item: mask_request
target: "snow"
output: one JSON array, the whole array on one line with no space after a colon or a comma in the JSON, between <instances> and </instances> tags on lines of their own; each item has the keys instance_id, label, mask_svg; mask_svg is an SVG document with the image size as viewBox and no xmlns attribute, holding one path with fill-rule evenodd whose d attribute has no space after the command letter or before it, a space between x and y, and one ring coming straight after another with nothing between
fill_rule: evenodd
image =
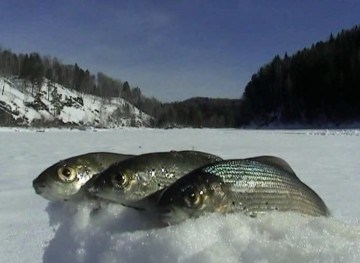
<instances>
[{"instance_id":1,"label":"snow","mask_svg":"<svg viewBox=\"0 0 360 263\"><path fill-rule=\"evenodd\" d=\"M24 92L23 81L19 79L10 80L0 76L0 110L6 108L5 110L10 113L16 119L23 118L26 125L30 125L32 121L41 119L53 121L56 118L65 123L97 127L116 127L131 126L131 118L135 118L137 126L149 126L151 117L138 109L121 98L112 98L107 100L94 96L81 94L75 90L71 90L57 83L50 83L45 79L40 89L42 95L41 100L49 109L36 111L33 107L27 106L25 103L34 102L35 98L30 92L31 88ZM52 102L53 98L51 93L55 88L59 95L61 95L61 103L71 102L71 107L64 105L58 116L54 117L55 108ZM125 114L125 105L129 104L130 113ZM81 98L84 104L78 103ZM116 111L122 113L121 117Z\"/></svg>"},{"instance_id":2,"label":"snow","mask_svg":"<svg viewBox=\"0 0 360 263\"><path fill-rule=\"evenodd\" d=\"M232 262L358 262L360 255L360 187L358 180L360 165L360 130L277 130L187 129L164 130L127 128L122 130L70 131L50 129L40 133L33 130L0 128L0 163L1 170L0 181L0 236L0 262L44 262L48 263L67 262ZM43 170L60 159L92 151L111 151L133 154L174 149L179 150L192 149L210 152L226 158L242 158L260 155L274 155L284 158L292 167L300 179L313 188L325 201L332 213L331 218L311 218L292 213L272 213L256 218L251 218L238 214L219 215L214 214L186 221L178 225L167 227L159 226L152 217L115 204L97 203L90 201L76 203L51 203L35 194L32 188L32 180Z\"/></svg>"}]
</instances>

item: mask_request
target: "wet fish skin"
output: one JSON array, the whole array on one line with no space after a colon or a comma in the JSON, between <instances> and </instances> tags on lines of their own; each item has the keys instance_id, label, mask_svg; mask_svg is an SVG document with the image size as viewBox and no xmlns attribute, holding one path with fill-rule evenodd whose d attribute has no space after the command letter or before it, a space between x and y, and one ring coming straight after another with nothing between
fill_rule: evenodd
<instances>
[{"instance_id":1,"label":"wet fish skin","mask_svg":"<svg viewBox=\"0 0 360 263\"><path fill-rule=\"evenodd\" d=\"M136 207L140 209L147 209L139 203L135 206L132 204L159 190L169 185L182 176L199 167L222 159L217 156L203 152L195 151L171 151L169 152L157 152L144 154L113 164L106 170L97 177L92 185L88 190L90 194L114 202L129 206Z\"/></svg>"},{"instance_id":2,"label":"wet fish skin","mask_svg":"<svg viewBox=\"0 0 360 263\"><path fill-rule=\"evenodd\" d=\"M322 199L310 188L299 179L288 164L283 160L279 158L270 156L262 156L247 159L225 160L202 167L191 172L178 180L158 194L158 201L156 209L158 210L161 220L167 224L173 224L178 223L188 218L198 217L206 213L227 213L239 211L251 216L255 216L259 213L270 211L292 211L312 216L329 216L329 211ZM157 200L153 198L150 203Z\"/></svg>"},{"instance_id":3,"label":"wet fish skin","mask_svg":"<svg viewBox=\"0 0 360 263\"><path fill-rule=\"evenodd\" d=\"M52 165L43 171L37 178L33 180L33 187L36 193L40 195L46 199L51 201L66 200L80 198L85 194L84 187L94 176L98 174L115 162L124 160L134 155L121 154L109 152L93 152L71 157L60 161Z\"/></svg>"}]
</instances>

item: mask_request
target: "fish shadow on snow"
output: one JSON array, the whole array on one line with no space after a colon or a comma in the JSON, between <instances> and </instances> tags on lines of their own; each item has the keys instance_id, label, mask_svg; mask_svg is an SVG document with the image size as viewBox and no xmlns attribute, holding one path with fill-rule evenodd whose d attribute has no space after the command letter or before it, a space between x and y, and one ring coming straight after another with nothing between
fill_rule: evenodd
<instances>
[{"instance_id":1,"label":"fish shadow on snow","mask_svg":"<svg viewBox=\"0 0 360 263\"><path fill-rule=\"evenodd\" d=\"M46 208L49 218L49 225L55 230L55 236L49 243L44 252L43 259L43 263L78 262L84 262L88 263L95 262L101 262L106 251L108 251L114 241L114 235L125 234L129 232L133 232L152 229L161 227L152 219L150 214L115 204L92 200L77 202L50 202Z\"/></svg>"}]
</instances>

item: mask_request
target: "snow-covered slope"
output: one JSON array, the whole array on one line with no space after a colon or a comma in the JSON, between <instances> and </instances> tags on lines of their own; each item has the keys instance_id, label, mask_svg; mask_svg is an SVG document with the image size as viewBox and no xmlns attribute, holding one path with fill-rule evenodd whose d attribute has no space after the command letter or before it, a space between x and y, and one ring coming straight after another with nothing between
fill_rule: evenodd
<instances>
[{"instance_id":1,"label":"snow-covered slope","mask_svg":"<svg viewBox=\"0 0 360 263\"><path fill-rule=\"evenodd\" d=\"M32 125L43 126L49 125L64 124L80 126L108 127L137 126L135 127L149 126L152 118L121 98L104 99L94 96L81 94L76 91L68 89L61 85L45 80L39 90L33 91L29 85L25 90L23 80L17 80L11 81L8 79L0 77L0 126L15 124L28 126Z\"/></svg>"},{"instance_id":2,"label":"snow-covered slope","mask_svg":"<svg viewBox=\"0 0 360 263\"><path fill-rule=\"evenodd\" d=\"M327 130L308 131L304 130L282 131L203 129L176 129L168 130L127 128L115 130L101 130L97 132L46 130L42 133L33 132L28 129L11 129L0 128L0 145L6 145L6 149L0 150L0 238L0 262L23 263L57 263L70 262L74 263L157 262L191 262L198 263L227 262L242 263L333 262L358 263L360 258L360 187L359 183L360 157L360 130ZM93 151L110 151L133 154L155 151L173 150L193 149L210 152L226 158L242 158L259 155L273 155L281 157L288 161L301 180L310 186L324 199L333 216L328 218L312 218L290 213L272 213L256 218L249 218L239 213L224 215L214 214L191 220L169 227L156 227L151 219L138 212L116 204L104 204L101 209L94 209L95 204L91 202L72 203L51 203L34 193L31 182L40 172L53 163L70 156Z\"/></svg>"}]
</instances>

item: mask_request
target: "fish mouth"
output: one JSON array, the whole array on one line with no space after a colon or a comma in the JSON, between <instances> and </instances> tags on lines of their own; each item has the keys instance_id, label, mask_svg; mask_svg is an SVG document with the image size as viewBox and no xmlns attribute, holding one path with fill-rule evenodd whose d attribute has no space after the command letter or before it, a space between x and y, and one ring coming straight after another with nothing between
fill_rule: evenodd
<instances>
[{"instance_id":1,"label":"fish mouth","mask_svg":"<svg viewBox=\"0 0 360 263\"><path fill-rule=\"evenodd\" d=\"M162 208L164 209L158 209L158 213L160 217L167 217L173 214L172 210L167 208Z\"/></svg>"},{"instance_id":2,"label":"fish mouth","mask_svg":"<svg viewBox=\"0 0 360 263\"><path fill-rule=\"evenodd\" d=\"M45 184L41 183L33 183L33 187L35 191L35 193L50 201L55 201L59 199L55 197L54 197L52 193L49 190Z\"/></svg>"},{"instance_id":3,"label":"fish mouth","mask_svg":"<svg viewBox=\"0 0 360 263\"><path fill-rule=\"evenodd\" d=\"M173 212L169 209L162 209L158 211L158 217L161 223L162 223L167 226L171 225L173 220L172 221L173 217Z\"/></svg>"},{"instance_id":4,"label":"fish mouth","mask_svg":"<svg viewBox=\"0 0 360 263\"><path fill-rule=\"evenodd\" d=\"M171 207L167 207L159 208L158 211L158 217L160 221L161 222L169 226L171 225L175 225L180 223L191 217L191 216L187 211L183 209L178 207L173 206Z\"/></svg>"},{"instance_id":5,"label":"fish mouth","mask_svg":"<svg viewBox=\"0 0 360 263\"><path fill-rule=\"evenodd\" d=\"M168 226L177 224L183 221L184 221L185 218L178 213L176 209L170 208L162 208L158 210L158 217L159 219L163 224Z\"/></svg>"},{"instance_id":6,"label":"fish mouth","mask_svg":"<svg viewBox=\"0 0 360 263\"><path fill-rule=\"evenodd\" d=\"M38 187L34 187L34 188L36 194L41 195L43 192L43 188Z\"/></svg>"},{"instance_id":7,"label":"fish mouth","mask_svg":"<svg viewBox=\"0 0 360 263\"><path fill-rule=\"evenodd\" d=\"M41 195L44 191L46 188L46 184L42 182L40 182L36 180L34 180L33 183L33 187L35 191L35 193Z\"/></svg>"}]
</instances>

